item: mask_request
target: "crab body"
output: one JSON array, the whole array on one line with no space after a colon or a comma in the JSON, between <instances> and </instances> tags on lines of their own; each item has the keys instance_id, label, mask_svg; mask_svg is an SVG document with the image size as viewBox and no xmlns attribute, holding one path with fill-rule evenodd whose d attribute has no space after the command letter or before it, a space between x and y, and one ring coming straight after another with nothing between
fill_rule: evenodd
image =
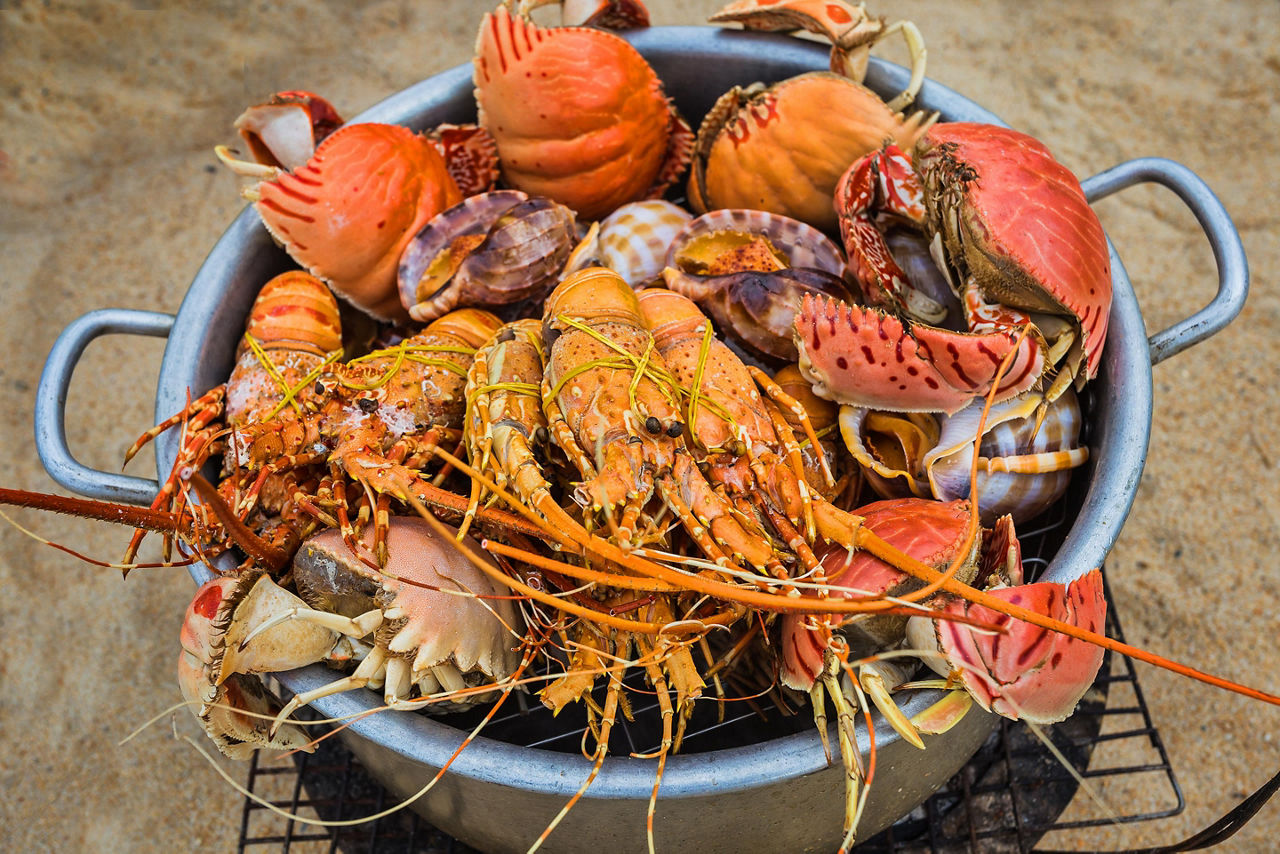
<instances>
[{"instance_id":1,"label":"crab body","mask_svg":"<svg viewBox=\"0 0 1280 854\"><path fill-rule=\"evenodd\" d=\"M475 61L475 83L480 122L496 139L506 185L533 195L545 195L571 208L584 220L598 220L626 202L659 196L686 166L692 134L673 109L654 70L630 44L616 35L585 27L541 28L502 7L484 17L480 30Z\"/></svg>"},{"instance_id":2,"label":"crab body","mask_svg":"<svg viewBox=\"0 0 1280 854\"><path fill-rule=\"evenodd\" d=\"M396 287L397 266L404 247L433 216L462 199L437 147L426 137L401 126L370 123L344 126L323 141L308 162L291 172L280 171L259 183L253 194L262 222L296 262L329 284L338 294L381 320L407 318Z\"/></svg>"},{"instance_id":3,"label":"crab body","mask_svg":"<svg viewBox=\"0 0 1280 854\"><path fill-rule=\"evenodd\" d=\"M851 266L870 304L887 307L892 316L876 308L839 308L829 303L807 305L797 325L797 340L805 354L806 375L831 399L857 406L906 411L956 411L990 390L1002 360L1011 359L998 383L996 400L1004 400L1041 384L1049 403L1074 381L1078 385L1097 374L1112 298L1109 256L1103 231L1075 179L1036 139L1004 127L970 123L936 125L918 141L911 159L891 145L854 163L836 188L836 205ZM882 232L889 222L914 224L927 235L933 256L959 298L967 325L967 332L938 327L948 309L912 285L889 251Z\"/></svg>"},{"instance_id":4,"label":"crab body","mask_svg":"<svg viewBox=\"0 0 1280 854\"><path fill-rule=\"evenodd\" d=\"M824 230L835 230L836 216L831 199L837 181L850 163L891 139L901 146L912 146L927 123L922 113L907 117L891 109L874 92L854 80L828 72L814 72L794 77L772 86L735 87L720 98L699 129L688 190L691 205L700 211L728 208L758 209L792 217Z\"/></svg>"}]
</instances>

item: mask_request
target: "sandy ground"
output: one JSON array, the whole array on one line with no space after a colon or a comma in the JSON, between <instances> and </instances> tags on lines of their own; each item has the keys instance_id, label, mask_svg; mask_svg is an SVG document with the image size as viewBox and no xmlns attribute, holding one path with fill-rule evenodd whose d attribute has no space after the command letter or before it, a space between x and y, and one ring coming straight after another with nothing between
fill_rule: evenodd
<instances>
[{"instance_id":1,"label":"sandy ground","mask_svg":"<svg viewBox=\"0 0 1280 854\"><path fill-rule=\"evenodd\" d=\"M1137 503L1107 567L1129 640L1207 670L1278 691L1274 584L1280 517L1274 446L1280 349L1279 240L1274 190L1280 54L1280 6L1273 2L1066 4L904 2L880 9L918 22L929 46L929 74L1046 141L1064 163L1082 177L1136 156L1158 155L1184 162L1218 191L1241 232L1254 276L1249 304L1227 331L1155 368L1155 426ZM469 60L481 3L390 0L364 3L178 4L10 2L0 5L0 353L0 431L0 485L55 490L38 462L32 436L33 407L42 363L58 331L85 311L110 306L173 312L208 249L241 207L236 180L215 165L211 146L232 141L230 124L243 107L278 89L305 88L324 93L349 116L429 74ZM169 716L123 746L124 736L180 699L173 678L177 632L192 586L182 570L145 570L127 579L58 553L0 525L0 788L0 822L10 850L229 850L236 845L241 800L186 743L175 741ZM1111 849L1173 842L1211 822L1280 767L1275 709L1143 666L1141 682L1187 798L1186 812L1169 820L1057 836L1054 846ZM1097 212L1126 262L1150 331L1164 328L1204 305L1214 293L1214 261L1194 219L1166 191L1139 187L1099 204ZM117 471L124 448L152 422L152 397L163 341L112 336L89 346L68 397L70 447L87 464ZM120 530L23 511L14 517L52 539L100 559L117 558L127 536ZM1280 810L1273 803L1223 850L1266 850L1280 831ZM698 24L719 2L655 2L655 22ZM184 712L175 718L178 734L196 734ZM130 469L150 476L149 458Z\"/></svg>"}]
</instances>

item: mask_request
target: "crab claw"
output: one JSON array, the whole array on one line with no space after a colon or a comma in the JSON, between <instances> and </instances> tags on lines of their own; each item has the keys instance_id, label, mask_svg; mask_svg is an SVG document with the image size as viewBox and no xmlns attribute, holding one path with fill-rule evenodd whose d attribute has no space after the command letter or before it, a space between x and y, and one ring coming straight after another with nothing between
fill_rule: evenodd
<instances>
[{"instance_id":1,"label":"crab claw","mask_svg":"<svg viewBox=\"0 0 1280 854\"><path fill-rule=\"evenodd\" d=\"M1096 677L1104 653L1101 647L1017 620L978 605L956 600L946 607L948 612L962 614L1003 628L1003 633L979 634L963 624L940 620L933 629L947 664L929 663L940 672L957 669L969 694L985 709L1014 720L1025 719L1035 723L1055 723L1068 717ZM1067 585L1050 582L999 588L987 592L1007 601L1091 631L1100 631L1105 619L1106 607L1100 570L1095 569ZM908 626L909 639L918 628L918 624Z\"/></svg>"},{"instance_id":2,"label":"crab claw","mask_svg":"<svg viewBox=\"0 0 1280 854\"><path fill-rule=\"evenodd\" d=\"M284 168L291 171L307 163L314 153L316 146L341 125L344 121L329 101L313 93L299 90L275 93L266 103L250 106L236 120L234 124L258 163Z\"/></svg>"},{"instance_id":3,"label":"crab claw","mask_svg":"<svg viewBox=\"0 0 1280 854\"><path fill-rule=\"evenodd\" d=\"M282 707L253 673L283 670L323 658L338 636L329 630L297 623L262 633L260 642L253 644L241 641L256 622L260 622L273 610L302 602L273 583L265 574L242 577L219 577L201 586L188 607L180 634L182 650L178 663L178 682L185 699L193 704L193 711L205 731L224 755L244 760L257 748L314 750L309 746L310 739L300 727L290 725L273 732L270 724Z\"/></svg>"},{"instance_id":4,"label":"crab claw","mask_svg":"<svg viewBox=\"0 0 1280 854\"><path fill-rule=\"evenodd\" d=\"M1013 360L998 383L997 403L1028 390L1039 378L1046 361L1041 343L1034 334L1022 337L1003 331L978 334L960 333L923 325L907 326L904 322L875 308L853 306L827 298L818 299L806 295L796 318L794 336L800 355L799 366L818 396L844 404L866 408L905 411L955 413L990 390L1002 360L1016 348Z\"/></svg>"}]
</instances>

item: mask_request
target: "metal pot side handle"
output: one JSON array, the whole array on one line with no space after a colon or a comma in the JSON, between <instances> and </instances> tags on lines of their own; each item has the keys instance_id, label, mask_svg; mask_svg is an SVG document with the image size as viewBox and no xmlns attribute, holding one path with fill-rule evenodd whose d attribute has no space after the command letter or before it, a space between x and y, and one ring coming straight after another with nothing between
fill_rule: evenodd
<instances>
[{"instance_id":1,"label":"metal pot side handle","mask_svg":"<svg viewBox=\"0 0 1280 854\"><path fill-rule=\"evenodd\" d=\"M55 342L45 364L37 390L34 415L35 437L38 454L48 474L63 487L90 498L149 505L160 489L156 480L97 470L77 461L68 448L65 425L65 411L67 394L73 372L88 344L97 337L109 334L128 334L167 338L175 320L172 314L124 309L101 309L86 313L66 327Z\"/></svg>"},{"instance_id":2,"label":"metal pot side handle","mask_svg":"<svg viewBox=\"0 0 1280 854\"><path fill-rule=\"evenodd\" d=\"M1222 203L1204 181L1186 166L1168 159L1151 157L1136 159L1119 164L1082 182L1085 195L1092 202L1139 183L1158 183L1173 191L1194 214L1209 241L1215 258L1219 278L1217 294L1206 306L1193 315L1149 337L1150 362L1155 365L1218 332L1234 319L1242 309L1248 292L1249 274L1246 256L1239 234Z\"/></svg>"}]
</instances>

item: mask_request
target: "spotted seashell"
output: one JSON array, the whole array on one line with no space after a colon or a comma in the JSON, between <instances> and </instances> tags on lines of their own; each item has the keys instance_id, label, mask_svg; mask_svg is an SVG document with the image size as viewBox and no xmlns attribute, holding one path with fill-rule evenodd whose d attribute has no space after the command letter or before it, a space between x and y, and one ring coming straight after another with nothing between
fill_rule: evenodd
<instances>
[{"instance_id":1,"label":"spotted seashell","mask_svg":"<svg viewBox=\"0 0 1280 854\"><path fill-rule=\"evenodd\" d=\"M613 270L634 287L638 288L658 277L664 266L668 248L674 238L694 216L676 204L662 200L649 200L624 204L601 222L596 247L596 255L603 265Z\"/></svg>"},{"instance_id":2,"label":"spotted seashell","mask_svg":"<svg viewBox=\"0 0 1280 854\"><path fill-rule=\"evenodd\" d=\"M748 209L720 209L711 211L690 221L672 241L666 254L666 266L693 273L698 271L683 263L685 256L718 235L731 233L763 236L781 257L778 268L817 268L839 277L844 275L845 263L841 249L821 231L798 220L778 214Z\"/></svg>"},{"instance_id":3,"label":"spotted seashell","mask_svg":"<svg viewBox=\"0 0 1280 854\"><path fill-rule=\"evenodd\" d=\"M1061 498L1069 483L1072 469L1088 461L1088 448L1078 445L1082 419L1077 397L1070 388L1048 407L1038 431L1035 418L1044 398L1036 393L1023 395L992 407L980 445L977 481L979 511L984 524L990 524L998 517L1009 513L1017 524L1034 517ZM925 468L934 496L945 501L968 497L974 438L985 401L978 399L954 415L943 417L938 445L925 456Z\"/></svg>"},{"instance_id":4,"label":"spotted seashell","mask_svg":"<svg viewBox=\"0 0 1280 854\"><path fill-rule=\"evenodd\" d=\"M926 455L936 447L940 434L936 418L928 413L908 413L888 412L844 405L840 407L839 424L842 438L862 472L866 483L882 498L891 499L910 497L928 498L932 496L925 469Z\"/></svg>"}]
</instances>

